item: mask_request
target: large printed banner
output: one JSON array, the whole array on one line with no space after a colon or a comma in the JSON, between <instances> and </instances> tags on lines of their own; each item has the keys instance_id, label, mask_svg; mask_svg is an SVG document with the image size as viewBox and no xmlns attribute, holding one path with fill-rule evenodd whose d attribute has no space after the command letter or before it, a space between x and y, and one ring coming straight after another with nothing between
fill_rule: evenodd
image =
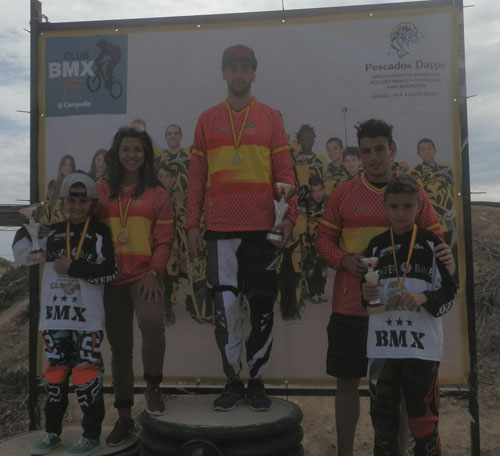
<instances>
[{"instance_id":1,"label":"large printed banner","mask_svg":"<svg viewBox=\"0 0 500 456\"><path fill-rule=\"evenodd\" d=\"M294 11L282 17L278 12L155 20L86 24L60 24L52 30L48 24L41 39L40 84L41 89L40 154L40 193L46 196L49 183L55 183L64 165L90 172L95 151L109 148L115 131L138 117L144 120L157 150L166 149L165 127L173 123L182 127L182 147L190 147L197 117L204 110L224 100L227 91L220 67L224 48L240 43L253 47L258 61L257 76L252 91L256 98L280 111L292 147L296 147L296 134L305 124L313 128L313 152L328 166L327 139L339 137L344 148L356 146L354 124L370 118L381 118L393 125L398 154L394 168L418 177L433 201L448 242L456 246L460 276L464 279L461 212L461 200L457 197L460 180L457 69L458 12L449 1L386 5ZM297 245L283 252L279 261L291 263L290 272L300 276L290 298L282 292L275 307L276 324L271 366L266 375L266 382L325 385L333 381L325 374L326 329L331 311L334 270L321 265L317 276L327 276L326 287L314 282L313 240L302 237L308 228L296 233ZM224 381L220 357L216 346L209 301L198 307L192 280L181 279L176 303L168 308L167 347L164 372L167 382ZM468 373L467 324L463 292L452 311L443 318L445 337L441 376L445 382L463 383ZM136 377L141 379L140 336L136 327L134 360ZM404 326L386 340L390 343L404 342ZM433 148L430 152L416 146L423 137L432 140ZM431 169L424 162L428 153L438 163ZM194 265L188 265L185 276L192 279ZM330 191L325 185L318 202ZM353 175L360 172L359 164L354 163Z\"/></svg>"}]
</instances>

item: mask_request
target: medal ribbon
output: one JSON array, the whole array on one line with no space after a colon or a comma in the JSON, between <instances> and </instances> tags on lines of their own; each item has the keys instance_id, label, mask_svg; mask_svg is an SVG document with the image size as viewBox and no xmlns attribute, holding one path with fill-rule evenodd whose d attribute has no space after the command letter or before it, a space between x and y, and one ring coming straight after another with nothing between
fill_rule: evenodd
<instances>
[{"instance_id":1,"label":"medal ribbon","mask_svg":"<svg viewBox=\"0 0 500 456\"><path fill-rule=\"evenodd\" d=\"M233 143L236 150L240 147L241 140L246 124L249 114L251 103L243 110L245 112L243 122L241 126L237 137L236 134L235 127L233 119L232 110L228 101L226 100L225 102L228 112L233 139Z\"/></svg>"},{"instance_id":2,"label":"medal ribbon","mask_svg":"<svg viewBox=\"0 0 500 456\"><path fill-rule=\"evenodd\" d=\"M397 260L395 250L395 243L393 231L392 227L390 228L390 232L392 248L394 262L397 279L398 285L398 290L400 291L404 288L404 284L405 280L409 267L410 262L413 252L417 231L417 226L418 225L414 224L410 243L408 255L402 279L401 281L399 277Z\"/></svg>"},{"instance_id":3,"label":"medal ribbon","mask_svg":"<svg viewBox=\"0 0 500 456\"><path fill-rule=\"evenodd\" d=\"M129 209L132 199L132 195L130 195L130 197L125 208L124 212L122 208L121 197L121 192L118 197L119 216L120 220L120 224L124 229L125 227L127 222Z\"/></svg>"},{"instance_id":4,"label":"medal ribbon","mask_svg":"<svg viewBox=\"0 0 500 456\"><path fill-rule=\"evenodd\" d=\"M74 259L76 260L79 258L83 244L88 228L90 220L90 217L88 217L83 228L78 245L76 253ZM71 259L70 235L70 222L68 219L66 227L66 255L68 259Z\"/></svg>"}]
</instances>

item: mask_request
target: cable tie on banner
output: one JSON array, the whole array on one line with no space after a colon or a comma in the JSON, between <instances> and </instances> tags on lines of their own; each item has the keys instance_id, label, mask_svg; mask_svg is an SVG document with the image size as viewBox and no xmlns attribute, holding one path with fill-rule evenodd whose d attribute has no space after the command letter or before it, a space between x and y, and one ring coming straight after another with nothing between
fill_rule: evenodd
<instances>
[{"instance_id":1,"label":"cable tie on banner","mask_svg":"<svg viewBox=\"0 0 500 456\"><path fill-rule=\"evenodd\" d=\"M283 12L281 22L284 23L286 22L285 18L284 14L285 16L285 11L284 0L281 0L282 6L282 14Z\"/></svg>"}]
</instances>

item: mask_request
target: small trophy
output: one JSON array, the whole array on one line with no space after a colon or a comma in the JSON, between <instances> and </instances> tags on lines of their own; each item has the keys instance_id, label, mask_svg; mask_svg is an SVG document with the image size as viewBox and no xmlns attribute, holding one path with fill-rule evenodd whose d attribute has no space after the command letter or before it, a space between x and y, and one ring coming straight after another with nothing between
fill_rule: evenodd
<instances>
[{"instance_id":1,"label":"small trophy","mask_svg":"<svg viewBox=\"0 0 500 456\"><path fill-rule=\"evenodd\" d=\"M34 217L34 213L37 211L38 207L37 205L31 205L31 206L20 209L19 212L28 219L28 223L23 225L26 229L32 241L32 249L29 255L29 260L34 263L37 263L41 261L43 256L38 240L38 236L40 228L40 224L35 221Z\"/></svg>"},{"instance_id":2,"label":"small trophy","mask_svg":"<svg viewBox=\"0 0 500 456\"><path fill-rule=\"evenodd\" d=\"M277 195L279 195L280 199L274 201L275 209L275 225L280 224L283 220L288 210L289 205L286 201L292 194L294 188L293 185L285 183L275 183L274 188ZM284 236L280 233L271 232L267 234L267 239L271 241L281 242Z\"/></svg>"},{"instance_id":3,"label":"small trophy","mask_svg":"<svg viewBox=\"0 0 500 456\"><path fill-rule=\"evenodd\" d=\"M367 282L374 285L377 285L379 281L379 272L374 270L378 263L378 257L365 257L360 260L367 266L368 270L364 277ZM385 309L385 307L378 298L370 301L367 308L367 312L372 315L376 314L383 313Z\"/></svg>"}]
</instances>

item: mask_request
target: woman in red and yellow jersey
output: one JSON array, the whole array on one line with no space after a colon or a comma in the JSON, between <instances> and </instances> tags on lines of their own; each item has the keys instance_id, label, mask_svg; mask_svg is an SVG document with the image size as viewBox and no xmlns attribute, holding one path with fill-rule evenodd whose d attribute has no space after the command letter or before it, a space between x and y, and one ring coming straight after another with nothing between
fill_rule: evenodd
<instances>
[{"instance_id":1,"label":"woman in red and yellow jersey","mask_svg":"<svg viewBox=\"0 0 500 456\"><path fill-rule=\"evenodd\" d=\"M164 272L173 241L172 207L166 190L158 184L155 176L153 147L149 135L143 130L127 127L120 130L115 134L111 148L106 156L107 182L98 184L99 202L98 217L110 227L118 263L117 279L105 289L105 307L106 329L112 352L112 369L115 399L115 406L118 410L119 418L107 440L108 446L116 446L127 440L133 434L134 424L131 415L134 381L132 362L133 336L133 316L135 311L142 336L142 354L146 387L146 410L153 415L163 415L165 408L159 386L162 378L165 343L163 312L163 288L161 276Z\"/></svg>"}]
</instances>

